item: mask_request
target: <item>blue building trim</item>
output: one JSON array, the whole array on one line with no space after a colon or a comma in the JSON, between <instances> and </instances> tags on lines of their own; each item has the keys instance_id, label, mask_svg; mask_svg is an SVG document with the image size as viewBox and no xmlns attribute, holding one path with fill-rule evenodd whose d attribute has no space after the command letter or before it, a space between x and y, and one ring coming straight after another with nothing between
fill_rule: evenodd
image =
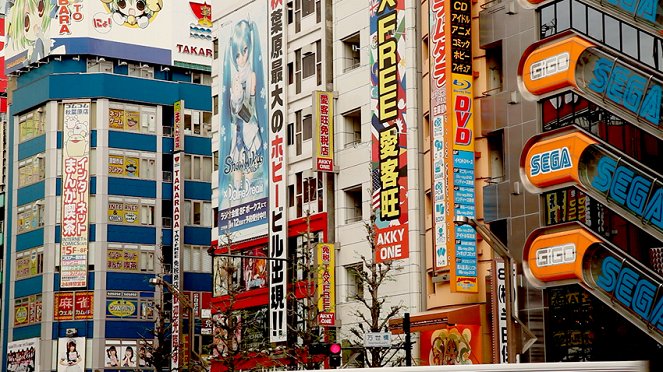
<instances>
[{"instance_id":1,"label":"blue building trim","mask_svg":"<svg viewBox=\"0 0 663 372\"><path fill-rule=\"evenodd\" d=\"M172 229L162 229L162 242L164 246L171 246L172 244Z\"/></svg>"},{"instance_id":2,"label":"blue building trim","mask_svg":"<svg viewBox=\"0 0 663 372\"><path fill-rule=\"evenodd\" d=\"M135 133L120 131L110 130L108 139L109 147L113 148L126 149L141 151L156 152L157 148L157 140L155 135Z\"/></svg>"},{"instance_id":3,"label":"blue building trim","mask_svg":"<svg viewBox=\"0 0 663 372\"><path fill-rule=\"evenodd\" d=\"M156 244L156 227L139 226L109 225L107 227L107 238L108 242L132 243L139 244Z\"/></svg>"},{"instance_id":4,"label":"blue building trim","mask_svg":"<svg viewBox=\"0 0 663 372\"><path fill-rule=\"evenodd\" d=\"M44 241L44 227L37 229L17 235L16 238L16 251L18 252L43 245ZM7 239L7 248L8 250L6 254L10 254L9 250L11 242L11 239ZM7 230L7 237L11 236L11 232ZM7 213L8 221L11 217L9 216L13 213ZM5 226L11 226L10 220ZM8 274L12 271L6 271L8 278ZM7 193L11 195L13 193ZM8 291L3 293L9 293Z\"/></svg>"},{"instance_id":5,"label":"blue building trim","mask_svg":"<svg viewBox=\"0 0 663 372\"><path fill-rule=\"evenodd\" d=\"M197 110L212 111L211 86L190 83L138 78L122 75L101 73L89 74L80 74L56 73L36 79L27 85L19 84L19 88L14 91L13 100L13 112L19 113L49 100L77 99L86 98L107 98L115 100L158 105L172 106L174 102L181 99L185 100L187 108ZM84 72L85 67L83 63L80 72Z\"/></svg>"},{"instance_id":6,"label":"blue building trim","mask_svg":"<svg viewBox=\"0 0 663 372\"><path fill-rule=\"evenodd\" d=\"M209 246L211 239L211 227L203 227L185 226L184 228L183 243L185 244L198 245Z\"/></svg>"},{"instance_id":7,"label":"blue building trim","mask_svg":"<svg viewBox=\"0 0 663 372\"><path fill-rule=\"evenodd\" d=\"M96 193L96 176L92 176L94 177L90 177L89 189L90 195L95 195ZM61 178L57 178L56 181L56 187L55 192L56 190L56 196L61 196L62 190L62 182Z\"/></svg>"},{"instance_id":8,"label":"blue building trim","mask_svg":"<svg viewBox=\"0 0 663 372\"><path fill-rule=\"evenodd\" d=\"M17 206L19 206L45 198L45 181L39 181L39 182L17 189Z\"/></svg>"},{"instance_id":9,"label":"blue building trim","mask_svg":"<svg viewBox=\"0 0 663 372\"><path fill-rule=\"evenodd\" d=\"M33 324L33 325L17 327L13 329L13 340L22 340L41 336L41 324ZM6 351L3 354L3 366L6 366ZM3 350L7 351L7 342L3 342ZM5 333L7 335L9 327L5 327ZM7 298L10 296L6 296ZM7 315L4 316L7 317Z\"/></svg>"},{"instance_id":10,"label":"blue building trim","mask_svg":"<svg viewBox=\"0 0 663 372\"><path fill-rule=\"evenodd\" d=\"M156 198L156 181L136 179L124 178L108 177L108 191L109 195L130 196L148 198Z\"/></svg>"},{"instance_id":11,"label":"blue building trim","mask_svg":"<svg viewBox=\"0 0 663 372\"><path fill-rule=\"evenodd\" d=\"M19 144L18 147L18 160L20 161L45 151L46 139L45 133L44 134Z\"/></svg>"},{"instance_id":12,"label":"blue building trim","mask_svg":"<svg viewBox=\"0 0 663 372\"><path fill-rule=\"evenodd\" d=\"M90 224L88 227L88 242L92 242L96 241L96 224ZM61 225L56 225L55 228L55 243L60 243L61 241Z\"/></svg>"},{"instance_id":13,"label":"blue building trim","mask_svg":"<svg viewBox=\"0 0 663 372\"><path fill-rule=\"evenodd\" d=\"M154 278L155 274L154 273L144 274L120 272L106 272L106 290L116 290L139 291L152 292L155 290L154 286L149 284L149 279Z\"/></svg>"},{"instance_id":14,"label":"blue building trim","mask_svg":"<svg viewBox=\"0 0 663 372\"><path fill-rule=\"evenodd\" d=\"M205 182L193 181L185 180L184 185L184 199L198 200L211 201L211 183Z\"/></svg>"},{"instance_id":15,"label":"blue building trim","mask_svg":"<svg viewBox=\"0 0 663 372\"><path fill-rule=\"evenodd\" d=\"M121 339L123 338L136 339L149 334L149 330L154 330L154 322L146 321L111 320L107 318L106 322L105 333L107 339Z\"/></svg>"},{"instance_id":16,"label":"blue building trim","mask_svg":"<svg viewBox=\"0 0 663 372\"><path fill-rule=\"evenodd\" d=\"M162 188L162 199L165 200L172 200L172 191L173 186L172 182L164 182L161 184Z\"/></svg>"},{"instance_id":17,"label":"blue building trim","mask_svg":"<svg viewBox=\"0 0 663 372\"><path fill-rule=\"evenodd\" d=\"M38 275L33 277L15 281L15 288L14 297L17 298L25 297L31 295L42 293L43 285L42 275Z\"/></svg>"},{"instance_id":18,"label":"blue building trim","mask_svg":"<svg viewBox=\"0 0 663 372\"><path fill-rule=\"evenodd\" d=\"M95 282L95 273L91 271L88 271L87 280L88 282L87 289L78 289L81 290L94 290ZM55 273L54 276L54 291L59 291L61 290L60 283L60 273ZM71 289L66 289L64 290L68 291Z\"/></svg>"},{"instance_id":19,"label":"blue building trim","mask_svg":"<svg viewBox=\"0 0 663 372\"><path fill-rule=\"evenodd\" d=\"M166 154L173 153L174 149L174 139L171 137L163 137L162 140L162 153Z\"/></svg>"},{"instance_id":20,"label":"blue building trim","mask_svg":"<svg viewBox=\"0 0 663 372\"><path fill-rule=\"evenodd\" d=\"M67 337L66 332L67 328L75 328L78 332L78 337L82 337L93 338L94 334L94 321L55 321L52 325L52 337L55 341L59 338L63 338Z\"/></svg>"},{"instance_id":21,"label":"blue building trim","mask_svg":"<svg viewBox=\"0 0 663 372\"><path fill-rule=\"evenodd\" d=\"M207 156L212 156L211 145L211 138L202 137L194 136L184 136L184 148L186 153Z\"/></svg>"},{"instance_id":22,"label":"blue building trim","mask_svg":"<svg viewBox=\"0 0 663 372\"><path fill-rule=\"evenodd\" d=\"M184 290L189 291L203 291L212 292L212 275L209 273L202 273L186 272L183 274L184 280Z\"/></svg>"}]
</instances>

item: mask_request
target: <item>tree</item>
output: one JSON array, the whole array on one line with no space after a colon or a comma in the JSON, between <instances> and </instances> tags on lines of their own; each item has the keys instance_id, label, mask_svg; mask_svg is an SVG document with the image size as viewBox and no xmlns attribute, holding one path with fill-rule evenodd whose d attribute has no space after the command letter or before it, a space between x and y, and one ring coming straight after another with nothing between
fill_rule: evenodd
<instances>
[{"instance_id":1,"label":"tree","mask_svg":"<svg viewBox=\"0 0 663 372\"><path fill-rule=\"evenodd\" d=\"M389 365L401 365L405 357L399 352L403 347L403 342L399 340L393 342L391 348L365 348L363 342L364 334L368 332L388 332L388 326L389 320L401 312L405 307L401 305L393 305L386 309L387 297L380 293L380 288L386 283L393 280L391 273L393 267L391 261L384 261L379 263L375 262L376 242L375 216L372 216L370 223L365 223L366 237L371 249L371 258L361 255L361 266L355 268L356 277L360 288L364 288L363 292L356 293L352 299L357 301L362 305L350 314L359 319L359 323L351 327L349 331L354 337L349 340L351 348L358 351L363 358L364 364L370 367L383 367Z\"/></svg>"}]
</instances>

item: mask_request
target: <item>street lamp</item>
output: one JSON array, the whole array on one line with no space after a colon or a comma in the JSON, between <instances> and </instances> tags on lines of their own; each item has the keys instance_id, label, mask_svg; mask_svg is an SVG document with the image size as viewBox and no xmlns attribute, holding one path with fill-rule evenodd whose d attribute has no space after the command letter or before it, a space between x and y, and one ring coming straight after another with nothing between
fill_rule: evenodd
<instances>
[{"instance_id":1,"label":"street lamp","mask_svg":"<svg viewBox=\"0 0 663 372\"><path fill-rule=\"evenodd\" d=\"M514 340L516 333L514 327L514 323L520 326L521 331L525 333L527 338L523 344L519 353L524 353L536 341L536 337L522 321L517 316L512 308L514 299L512 289L513 285L512 278L512 266L516 261L506 245L484 224L473 218L465 216L454 216L454 224L458 226L468 225L472 227L504 261L505 271L505 283L506 301L505 299L506 311L507 325L507 341ZM507 342L508 358L508 362L512 363L515 362L515 342ZM516 342L520 343L521 339L520 334Z\"/></svg>"},{"instance_id":2,"label":"street lamp","mask_svg":"<svg viewBox=\"0 0 663 372\"><path fill-rule=\"evenodd\" d=\"M194 327L195 323L193 306L187 297L182 294L179 289L175 288L172 284L164 280L160 277L149 278L149 284L153 286L161 286L166 287L171 294L177 298L178 303L182 304L187 311L189 319L188 335L189 341L189 346L187 351L189 364L191 367L193 359L192 360L194 337ZM171 349L179 348L179 342L172 344ZM181 335L181 328L178 328L178 340ZM178 365L181 365L181 360L178 359ZM201 357L196 359L202 361ZM181 315L177 314L178 318ZM189 370L193 370L190 367Z\"/></svg>"}]
</instances>

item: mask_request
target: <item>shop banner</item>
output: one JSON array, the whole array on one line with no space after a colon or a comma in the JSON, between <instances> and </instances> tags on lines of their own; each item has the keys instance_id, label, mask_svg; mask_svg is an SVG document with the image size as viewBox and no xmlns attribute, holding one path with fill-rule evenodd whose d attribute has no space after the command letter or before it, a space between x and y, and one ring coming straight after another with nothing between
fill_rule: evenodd
<instances>
[{"instance_id":1,"label":"shop banner","mask_svg":"<svg viewBox=\"0 0 663 372\"><path fill-rule=\"evenodd\" d=\"M336 323L335 320L335 307L336 301L335 284L335 248L334 244L322 243L318 243L316 252L318 271L317 290L318 312L318 325L326 327L334 327Z\"/></svg>"},{"instance_id":2,"label":"shop banner","mask_svg":"<svg viewBox=\"0 0 663 372\"><path fill-rule=\"evenodd\" d=\"M40 357L40 338L31 338L24 340L9 342L7 348L7 364L4 370L8 372L35 371L40 371L39 361Z\"/></svg>"},{"instance_id":3,"label":"shop banner","mask_svg":"<svg viewBox=\"0 0 663 372\"><path fill-rule=\"evenodd\" d=\"M60 288L87 287L88 225L89 173L89 138L90 102L64 102L64 106L62 186L62 208L61 235Z\"/></svg>"},{"instance_id":4,"label":"shop banner","mask_svg":"<svg viewBox=\"0 0 663 372\"><path fill-rule=\"evenodd\" d=\"M184 151L184 129L183 125L184 107L184 100L179 100L174 103L174 131L173 135L174 141L174 151Z\"/></svg>"},{"instance_id":5,"label":"shop banner","mask_svg":"<svg viewBox=\"0 0 663 372\"><path fill-rule=\"evenodd\" d=\"M183 231L181 218L184 190L184 184L181 171L182 157L182 152L176 152L173 156L173 216L172 261L172 286L178 290L181 289L181 243L183 239ZM179 368L180 360L180 355L181 316L181 312L179 300L179 296L172 296L172 306L171 329L172 333L171 342L171 368L175 369Z\"/></svg>"},{"instance_id":6,"label":"shop banner","mask_svg":"<svg viewBox=\"0 0 663 372\"><path fill-rule=\"evenodd\" d=\"M375 217L375 230L376 262L405 259L409 257L408 193L407 165L407 138L408 132L406 94L406 61L403 55L406 45L405 22L405 0L390 0L370 1L370 29L371 103L372 115L371 119L372 157L372 210Z\"/></svg>"},{"instance_id":7,"label":"shop banner","mask_svg":"<svg viewBox=\"0 0 663 372\"><path fill-rule=\"evenodd\" d=\"M334 168L334 98L332 92L315 91L313 95L313 111L315 116L314 129L314 134L313 169L316 171L333 172Z\"/></svg>"},{"instance_id":8,"label":"shop banner","mask_svg":"<svg viewBox=\"0 0 663 372\"><path fill-rule=\"evenodd\" d=\"M93 310L94 306L94 292L90 291L79 292L56 292L54 295L54 320L59 321L83 320L92 319L94 314Z\"/></svg>"}]
</instances>

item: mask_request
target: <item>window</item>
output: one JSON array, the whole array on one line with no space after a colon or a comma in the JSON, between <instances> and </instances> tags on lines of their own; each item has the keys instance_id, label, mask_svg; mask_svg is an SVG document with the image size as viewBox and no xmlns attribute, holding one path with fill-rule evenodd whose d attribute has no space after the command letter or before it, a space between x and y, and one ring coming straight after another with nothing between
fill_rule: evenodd
<instances>
[{"instance_id":1,"label":"window","mask_svg":"<svg viewBox=\"0 0 663 372\"><path fill-rule=\"evenodd\" d=\"M216 151L214 151L212 156L213 166L213 171L218 171L219 167L219 154L218 150ZM211 174L210 176L210 181L211 179Z\"/></svg>"},{"instance_id":2,"label":"window","mask_svg":"<svg viewBox=\"0 0 663 372\"><path fill-rule=\"evenodd\" d=\"M113 224L146 225L154 225L154 200L146 200L135 198L129 198L109 197L108 204L108 223Z\"/></svg>"},{"instance_id":3,"label":"window","mask_svg":"<svg viewBox=\"0 0 663 372\"><path fill-rule=\"evenodd\" d=\"M504 180L504 130L500 130L489 134L487 137L489 154L490 172L491 180L498 182Z\"/></svg>"},{"instance_id":4,"label":"window","mask_svg":"<svg viewBox=\"0 0 663 372\"><path fill-rule=\"evenodd\" d=\"M183 261L182 264L185 271L212 273L212 259L207 252L208 246L188 245L183 245L182 256Z\"/></svg>"},{"instance_id":5,"label":"window","mask_svg":"<svg viewBox=\"0 0 663 372\"><path fill-rule=\"evenodd\" d=\"M302 63L303 67L302 78L305 79L314 75L315 73L315 67L316 57L314 53L308 53L303 56Z\"/></svg>"},{"instance_id":6,"label":"window","mask_svg":"<svg viewBox=\"0 0 663 372\"><path fill-rule=\"evenodd\" d=\"M19 178L18 186L21 187L35 183L45 179L45 155L46 154L42 153L35 156L26 159L19 162L18 168Z\"/></svg>"},{"instance_id":7,"label":"window","mask_svg":"<svg viewBox=\"0 0 663 372\"><path fill-rule=\"evenodd\" d=\"M18 117L19 135L19 142L23 142L41 135L45 133L45 126L46 120L45 111L45 107L42 106L34 110L22 115Z\"/></svg>"},{"instance_id":8,"label":"window","mask_svg":"<svg viewBox=\"0 0 663 372\"><path fill-rule=\"evenodd\" d=\"M218 115L219 113L219 96L217 95L215 95L211 98L213 98L213 113L214 115Z\"/></svg>"},{"instance_id":9,"label":"window","mask_svg":"<svg viewBox=\"0 0 663 372\"><path fill-rule=\"evenodd\" d=\"M362 142L361 133L361 110L362 109L358 108L349 112L342 114L343 122L343 129L344 147L350 147Z\"/></svg>"},{"instance_id":10,"label":"window","mask_svg":"<svg viewBox=\"0 0 663 372\"><path fill-rule=\"evenodd\" d=\"M154 219L155 209L154 205L141 205L140 218L141 224L144 225L154 225Z\"/></svg>"},{"instance_id":11,"label":"window","mask_svg":"<svg viewBox=\"0 0 663 372\"><path fill-rule=\"evenodd\" d=\"M212 157L199 155L185 154L183 158L184 163L183 166L183 175L184 179L189 180L203 181L210 182L211 180L212 166ZM218 159L216 162L216 169L218 169Z\"/></svg>"},{"instance_id":12,"label":"window","mask_svg":"<svg viewBox=\"0 0 663 372\"><path fill-rule=\"evenodd\" d=\"M286 4L287 14L287 23L292 25L294 16L293 3L294 2L290 1Z\"/></svg>"},{"instance_id":13,"label":"window","mask_svg":"<svg viewBox=\"0 0 663 372\"><path fill-rule=\"evenodd\" d=\"M107 318L122 318L122 320L137 320L154 319L155 312L155 306L154 293L152 292L115 291L107 291L107 303L132 303L135 307L132 313L127 314L123 312L118 313L110 312L107 313ZM107 341L106 345L109 346L112 344L119 350L122 342L118 340L119 341ZM130 343L132 347L135 347L135 340L128 343Z\"/></svg>"},{"instance_id":14,"label":"window","mask_svg":"<svg viewBox=\"0 0 663 372\"><path fill-rule=\"evenodd\" d=\"M152 272L155 268L155 253L156 247L150 245L146 246L131 244L125 244L109 243L106 254L107 262L107 269L114 271L145 272Z\"/></svg>"},{"instance_id":15,"label":"window","mask_svg":"<svg viewBox=\"0 0 663 372\"><path fill-rule=\"evenodd\" d=\"M302 122L303 127L302 130L303 136L303 140L310 140L312 137L312 128L313 124L312 119L312 115L306 115L303 119L303 124Z\"/></svg>"},{"instance_id":16,"label":"window","mask_svg":"<svg viewBox=\"0 0 663 372\"><path fill-rule=\"evenodd\" d=\"M291 259L295 262L292 266L292 271L291 276L293 282L308 280L310 275L315 276L315 272L308 271L315 266L315 248L318 242L322 241L322 235L319 231L310 233L310 239L307 239L306 235L301 235L288 239L290 248L294 247L295 249L291 250Z\"/></svg>"},{"instance_id":17,"label":"window","mask_svg":"<svg viewBox=\"0 0 663 372\"><path fill-rule=\"evenodd\" d=\"M346 224L353 223L362 220L362 200L361 185L356 187L345 191L345 212L346 216L345 221Z\"/></svg>"},{"instance_id":18,"label":"window","mask_svg":"<svg viewBox=\"0 0 663 372\"><path fill-rule=\"evenodd\" d=\"M212 211L211 202L207 202L190 200L184 200L184 212L182 216L183 221L183 225L188 226L196 226L211 227L212 223Z\"/></svg>"},{"instance_id":19,"label":"window","mask_svg":"<svg viewBox=\"0 0 663 372\"><path fill-rule=\"evenodd\" d=\"M118 130L134 132L149 133L156 133L156 107L144 106L126 105L115 103L111 103L108 115L108 126L110 130Z\"/></svg>"},{"instance_id":20,"label":"window","mask_svg":"<svg viewBox=\"0 0 663 372\"><path fill-rule=\"evenodd\" d=\"M346 273L347 284L346 291L346 301L355 301L359 299L364 297L364 283L362 278L360 274L363 270L363 265L359 263L345 267Z\"/></svg>"},{"instance_id":21,"label":"window","mask_svg":"<svg viewBox=\"0 0 663 372\"><path fill-rule=\"evenodd\" d=\"M195 84L199 84L203 85L210 86L212 81L211 76L209 73L199 72L192 72L191 75L191 82Z\"/></svg>"},{"instance_id":22,"label":"window","mask_svg":"<svg viewBox=\"0 0 663 372\"><path fill-rule=\"evenodd\" d=\"M154 67L142 63L138 64L134 64L130 63L128 66L128 74L129 76L145 78L152 79L154 78Z\"/></svg>"},{"instance_id":23,"label":"window","mask_svg":"<svg viewBox=\"0 0 663 372\"><path fill-rule=\"evenodd\" d=\"M302 2L302 16L305 17L311 14L315 11L315 0L301 0Z\"/></svg>"},{"instance_id":24,"label":"window","mask_svg":"<svg viewBox=\"0 0 663 372\"><path fill-rule=\"evenodd\" d=\"M14 326L16 327L42 323L41 322L42 316L42 294L37 294L20 298L16 298L14 302Z\"/></svg>"},{"instance_id":25,"label":"window","mask_svg":"<svg viewBox=\"0 0 663 372\"><path fill-rule=\"evenodd\" d=\"M40 200L17 207L17 220L18 222L17 233L21 233L37 229L44 226L45 208L44 206L45 202L44 200Z\"/></svg>"},{"instance_id":26,"label":"window","mask_svg":"<svg viewBox=\"0 0 663 372\"><path fill-rule=\"evenodd\" d=\"M198 111L194 110L185 110L184 117L184 132L186 135L209 136L211 133L211 114L207 112Z\"/></svg>"},{"instance_id":27,"label":"window","mask_svg":"<svg viewBox=\"0 0 663 372\"><path fill-rule=\"evenodd\" d=\"M296 207L296 211L293 211L297 218L304 217L306 212L317 213L322 212L324 208L323 197L323 173L321 172L309 177L305 177L302 172L298 172L295 176L296 180L294 185L288 185L288 191L289 207Z\"/></svg>"},{"instance_id":28,"label":"window","mask_svg":"<svg viewBox=\"0 0 663 372\"><path fill-rule=\"evenodd\" d=\"M135 178L148 179L152 180L156 179L156 155L153 153L143 153L128 151L109 150L108 161L108 175L111 177L118 177Z\"/></svg>"},{"instance_id":29,"label":"window","mask_svg":"<svg viewBox=\"0 0 663 372\"><path fill-rule=\"evenodd\" d=\"M15 266L16 274L16 280L18 280L42 274L43 272L43 255L44 247L37 247L25 251L17 252Z\"/></svg>"},{"instance_id":30,"label":"window","mask_svg":"<svg viewBox=\"0 0 663 372\"><path fill-rule=\"evenodd\" d=\"M344 67L344 71L348 71L356 68L360 66L360 36L358 32L347 38L342 40L343 50Z\"/></svg>"},{"instance_id":31,"label":"window","mask_svg":"<svg viewBox=\"0 0 663 372\"><path fill-rule=\"evenodd\" d=\"M107 61L103 58L96 59L87 59L87 72L98 72L113 73L113 61Z\"/></svg>"},{"instance_id":32,"label":"window","mask_svg":"<svg viewBox=\"0 0 663 372\"><path fill-rule=\"evenodd\" d=\"M492 95L502 91L503 84L502 71L502 46L500 42L499 44L486 49L487 85L487 91L482 93L484 95Z\"/></svg>"}]
</instances>

